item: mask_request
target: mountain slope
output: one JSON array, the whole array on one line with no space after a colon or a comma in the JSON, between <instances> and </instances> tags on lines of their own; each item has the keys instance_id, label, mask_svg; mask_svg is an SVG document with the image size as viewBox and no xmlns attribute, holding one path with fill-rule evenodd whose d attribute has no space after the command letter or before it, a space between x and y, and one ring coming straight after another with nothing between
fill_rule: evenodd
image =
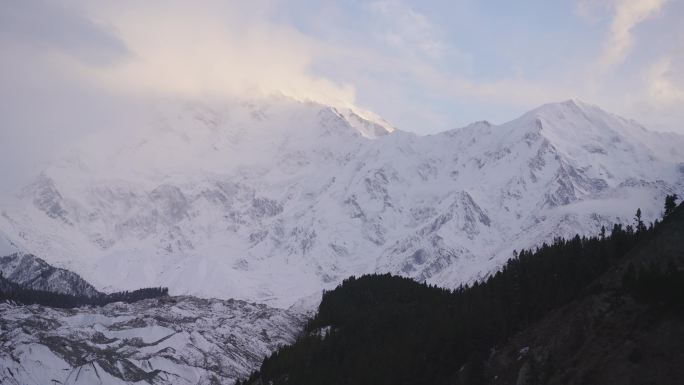
<instances>
[{"instance_id":1,"label":"mountain slope","mask_svg":"<svg viewBox=\"0 0 684 385\"><path fill-rule=\"evenodd\" d=\"M20 253L15 253L0 258L0 272L4 278L25 288L59 293L80 296L94 297L100 294L95 288L76 274L70 271L53 267L41 259L33 255Z\"/></svg>"},{"instance_id":2,"label":"mountain slope","mask_svg":"<svg viewBox=\"0 0 684 385\"><path fill-rule=\"evenodd\" d=\"M0 232L0 255L7 255L18 252L19 251L14 243L9 240L9 237Z\"/></svg>"},{"instance_id":3,"label":"mountain slope","mask_svg":"<svg viewBox=\"0 0 684 385\"><path fill-rule=\"evenodd\" d=\"M684 138L650 132L638 125L577 101L545 105L499 127L483 122L424 138L389 128L383 121L353 111L279 97L258 101L164 106L153 122L133 135L110 139L98 135L46 169L12 201L2 204L0 228L16 245L56 265L76 271L101 290L119 290L145 286L168 286L172 293L256 300L284 307L334 286L349 275L387 271L451 288L483 276L502 265L512 252L563 236L595 233L603 226L632 221L634 207L640 205L646 221L659 216L664 195L684 192Z\"/></svg>"},{"instance_id":4,"label":"mountain slope","mask_svg":"<svg viewBox=\"0 0 684 385\"><path fill-rule=\"evenodd\" d=\"M672 384L679 383L684 373L681 363L684 359L684 350L680 342L684 336L684 243L684 204L667 221L657 236L643 242L631 251L622 263L612 268L594 284L595 293L551 312L540 320L514 336L505 344L494 351L484 362L485 376L493 384L519 384L523 385L544 384L597 383L627 384L642 383ZM641 281L639 286L627 283L628 271L637 266L636 278Z\"/></svg>"},{"instance_id":5,"label":"mountain slope","mask_svg":"<svg viewBox=\"0 0 684 385\"><path fill-rule=\"evenodd\" d=\"M264 361L259 371L252 374L245 384L303 385L310 384L520 384L631 384L640 383L674 384L681 382L684 369L681 364L684 350L679 342L684 335L684 207L683 203L660 224L636 231L616 225L610 234L593 237L558 240L535 251L524 251L507 263L503 269L483 282L449 291L391 275L371 275L348 279L335 289L325 293L317 313L306 327L306 334L293 345L282 348Z\"/></svg>"}]
</instances>

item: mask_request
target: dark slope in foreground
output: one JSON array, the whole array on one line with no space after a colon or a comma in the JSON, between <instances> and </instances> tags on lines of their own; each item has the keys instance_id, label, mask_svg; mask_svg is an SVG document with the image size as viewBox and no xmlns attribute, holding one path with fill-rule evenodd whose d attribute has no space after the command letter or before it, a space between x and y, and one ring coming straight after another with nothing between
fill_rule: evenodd
<instances>
[{"instance_id":1,"label":"dark slope in foreground","mask_svg":"<svg viewBox=\"0 0 684 385\"><path fill-rule=\"evenodd\" d=\"M680 206L661 223L649 229L637 224L637 230L616 226L609 236L560 240L535 252L522 252L486 282L452 292L419 284L407 279L382 274L348 279L336 289L325 294L317 315L307 326L308 335L265 360L260 370L247 380L248 384L644 384L675 384L684 379L684 273L684 206Z\"/></svg>"},{"instance_id":2,"label":"dark slope in foreground","mask_svg":"<svg viewBox=\"0 0 684 385\"><path fill-rule=\"evenodd\" d=\"M684 276L682 272L684 265L684 206L680 205L676 212L660 226L656 235L639 243L626 257L624 261L613 267L595 283L596 292L551 312L538 322L517 334L488 358L485 363L487 383L502 384L681 384L684 380Z\"/></svg>"}]
</instances>

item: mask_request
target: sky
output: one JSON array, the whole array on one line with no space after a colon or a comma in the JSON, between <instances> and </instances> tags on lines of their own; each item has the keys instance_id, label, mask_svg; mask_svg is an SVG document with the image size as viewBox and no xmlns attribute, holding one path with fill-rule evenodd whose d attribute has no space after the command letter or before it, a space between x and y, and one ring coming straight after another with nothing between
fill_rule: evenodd
<instances>
[{"instance_id":1,"label":"sky","mask_svg":"<svg viewBox=\"0 0 684 385\"><path fill-rule=\"evenodd\" d=\"M75 139L98 130L118 130L134 121L130 117L141 115L150 101L160 99L213 100L235 95L281 94L333 104L352 104L379 114L399 129L427 135L480 120L502 123L542 104L576 98L640 122L652 130L684 132L684 14L684 0L560 0L556 1L392 0L366 1L341 0L167 1L59 1L7 0L0 2L0 160L2 166L0 191L13 189Z\"/></svg>"}]
</instances>

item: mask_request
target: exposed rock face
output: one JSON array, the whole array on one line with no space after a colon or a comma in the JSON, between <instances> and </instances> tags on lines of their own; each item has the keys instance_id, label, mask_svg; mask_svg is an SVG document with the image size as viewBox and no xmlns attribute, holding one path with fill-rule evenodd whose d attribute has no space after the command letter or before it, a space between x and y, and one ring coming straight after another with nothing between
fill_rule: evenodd
<instances>
[{"instance_id":1,"label":"exposed rock face","mask_svg":"<svg viewBox=\"0 0 684 385\"><path fill-rule=\"evenodd\" d=\"M254 300L287 307L301 298L334 286L347 276L387 271L451 288L487 274L511 256L514 249L529 248L555 237L597 233L602 226L632 222L635 207L640 206L646 221L659 217L665 194L684 194L684 141L681 136L649 132L637 124L576 101L543 106L499 127L483 121L441 134L421 137L392 129L381 121L350 110L278 98L254 103L172 107L146 131L120 143L83 146L51 166L20 194L20 200L1 205L0 231L21 248L78 273L101 290L122 290L148 286L168 286L172 293Z\"/></svg>"}]
</instances>

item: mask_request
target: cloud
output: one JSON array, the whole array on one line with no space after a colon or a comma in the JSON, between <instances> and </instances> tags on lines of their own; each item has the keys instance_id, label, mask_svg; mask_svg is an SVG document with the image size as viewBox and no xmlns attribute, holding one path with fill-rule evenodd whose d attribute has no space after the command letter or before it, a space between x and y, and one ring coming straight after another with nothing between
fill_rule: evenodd
<instances>
[{"instance_id":1,"label":"cloud","mask_svg":"<svg viewBox=\"0 0 684 385\"><path fill-rule=\"evenodd\" d=\"M639 114L640 118L648 122L650 128L661 130L682 132L682 122L684 122L684 84L684 52L678 53L668 53L653 60L648 67L644 70L641 78L643 86L643 92L628 96L628 107Z\"/></svg>"},{"instance_id":2,"label":"cloud","mask_svg":"<svg viewBox=\"0 0 684 385\"><path fill-rule=\"evenodd\" d=\"M204 96L283 94L302 99L311 99L330 104L349 104L354 102L355 90L350 84L343 84L312 74L309 69L315 56L316 42L290 26L269 19L278 2L206 2L204 8L188 2L174 1L67 2L63 3L10 1L0 4L0 42L6 54L16 56L23 62L41 62L54 77L71 78L106 91L155 97L162 96L189 98ZM22 72L20 68L12 68L13 72Z\"/></svg>"},{"instance_id":3,"label":"cloud","mask_svg":"<svg viewBox=\"0 0 684 385\"><path fill-rule=\"evenodd\" d=\"M355 101L355 89L351 85L313 74L310 67L320 51L318 42L289 25L275 21L273 15L282 4L278 1L238 2L208 1L199 6L195 3L176 1L145 1L90 2L77 0L24 2L9 0L0 3L0 50L4 53L0 65L0 164L13 164L0 173L0 190L14 190L77 140L97 131L115 133L145 125L147 111L158 99L206 100L235 96L251 97L267 94L284 94L301 99L333 104L349 104Z\"/></svg>"},{"instance_id":4,"label":"cloud","mask_svg":"<svg viewBox=\"0 0 684 385\"><path fill-rule=\"evenodd\" d=\"M397 0L384 0L371 2L367 8L381 17L382 24L375 28L378 28L377 34L381 40L396 48L414 51L434 57L439 57L444 49L444 45L437 36L437 32L434 26L425 15L419 12L402 2Z\"/></svg>"},{"instance_id":5,"label":"cloud","mask_svg":"<svg viewBox=\"0 0 684 385\"><path fill-rule=\"evenodd\" d=\"M186 97L281 93L298 98L315 100L327 103L353 103L356 93L351 85L339 83L311 74L310 66L315 54L313 41L293 28L269 20L270 5L266 3L251 5L246 2L212 2L210 7L199 7L195 4L186 2L129 2L124 6L119 3L113 6L92 6L90 10L95 16L113 26L131 54L130 59L113 68L77 67L76 71L86 74L107 87L149 94L165 94Z\"/></svg>"},{"instance_id":6,"label":"cloud","mask_svg":"<svg viewBox=\"0 0 684 385\"><path fill-rule=\"evenodd\" d=\"M648 86L648 94L651 100L660 106L667 107L675 105L684 106L684 89L675 83L675 75L672 64L673 60L672 57L666 56L658 60L651 65L647 72L646 79Z\"/></svg>"},{"instance_id":7,"label":"cloud","mask_svg":"<svg viewBox=\"0 0 684 385\"><path fill-rule=\"evenodd\" d=\"M17 179L29 174L28 165L49 160L57 149L94 130L117 130L128 124L134 110L145 110L146 102L160 98L201 99L276 93L333 104L357 104L378 113L400 128L421 133L431 133L481 119L503 122L541 103L577 97L663 130L681 129L683 80L684 24L680 22L684 3L664 0L580 0L578 12L584 18L572 18L567 5L553 2L525 6L466 1L427 3L414 0L382 0L370 2L348 2L301 0L214 1L190 2L160 0L96 2L81 0L43 1L0 1L0 112L0 163L17 165L0 175L5 182L11 172ZM645 23L658 15L658 23Z\"/></svg>"},{"instance_id":8,"label":"cloud","mask_svg":"<svg viewBox=\"0 0 684 385\"><path fill-rule=\"evenodd\" d=\"M127 48L124 42L119 39L114 31L104 25L99 25L73 7L63 3L44 1L17 1L9 0L0 2L0 42L6 51L13 49L27 49L33 52L61 53L72 57L90 66L111 66L128 56Z\"/></svg>"},{"instance_id":9,"label":"cloud","mask_svg":"<svg viewBox=\"0 0 684 385\"><path fill-rule=\"evenodd\" d=\"M666 1L664 0L612 0L612 7L614 12L610 27L610 33L598 62L601 70L607 70L622 62L626 58L633 46L633 28L658 12Z\"/></svg>"}]
</instances>

